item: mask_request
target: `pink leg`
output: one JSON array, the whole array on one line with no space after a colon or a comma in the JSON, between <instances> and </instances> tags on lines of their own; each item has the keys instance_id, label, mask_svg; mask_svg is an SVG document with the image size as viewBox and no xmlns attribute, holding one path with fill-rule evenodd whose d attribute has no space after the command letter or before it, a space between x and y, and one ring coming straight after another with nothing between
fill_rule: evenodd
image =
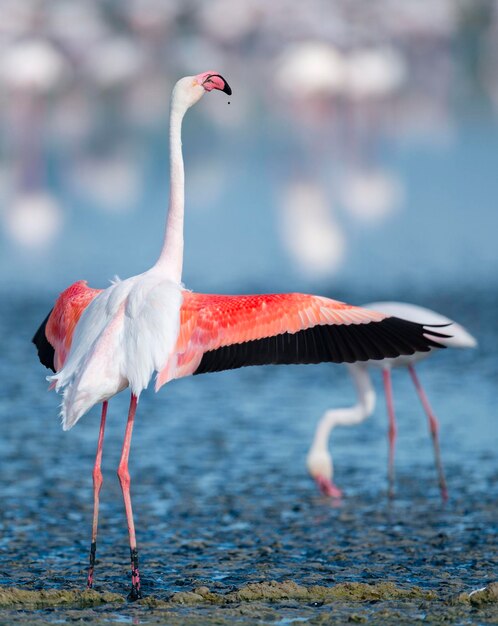
<instances>
[{"instance_id":1,"label":"pink leg","mask_svg":"<svg viewBox=\"0 0 498 626\"><path fill-rule=\"evenodd\" d=\"M413 366L409 366L409 371L417 391L420 399L428 418L430 431L433 443L437 471L442 501L446 502L448 498L447 486L440 452L439 438L438 434L439 430L439 426L438 421L432 410L427 397L415 371Z\"/></svg>"},{"instance_id":2,"label":"pink leg","mask_svg":"<svg viewBox=\"0 0 498 626\"><path fill-rule=\"evenodd\" d=\"M388 368L383 368L383 377L385 392L389 423L388 437L389 439L389 450L388 473L388 494L389 498L394 497L394 464L395 446L397 431L396 421L392 389L391 374L391 370Z\"/></svg>"},{"instance_id":3,"label":"pink leg","mask_svg":"<svg viewBox=\"0 0 498 626\"><path fill-rule=\"evenodd\" d=\"M87 587L92 589L93 583L93 579L96 551L96 543L98 524L99 500L99 496L103 480L101 469L101 465L105 425L108 405L106 400L102 406L101 422L98 440L97 452L93 472L93 481L94 507L92 531L92 539L90 553L90 562L87 581Z\"/></svg>"},{"instance_id":4,"label":"pink leg","mask_svg":"<svg viewBox=\"0 0 498 626\"><path fill-rule=\"evenodd\" d=\"M128 461L130 449L133 426L137 405L137 397L132 393L130 404L121 457L118 469L118 475L122 490L124 501L129 533L131 562L132 587L127 599L133 601L142 597L140 586L140 578L138 566L138 554L130 493L130 477L128 469Z\"/></svg>"}]
</instances>

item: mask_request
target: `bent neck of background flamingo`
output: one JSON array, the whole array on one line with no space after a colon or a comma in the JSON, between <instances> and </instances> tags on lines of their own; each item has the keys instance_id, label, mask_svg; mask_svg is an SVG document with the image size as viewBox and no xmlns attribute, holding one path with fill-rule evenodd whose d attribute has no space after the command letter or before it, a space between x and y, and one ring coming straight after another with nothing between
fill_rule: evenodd
<instances>
[{"instance_id":1,"label":"bent neck of background flamingo","mask_svg":"<svg viewBox=\"0 0 498 626\"><path fill-rule=\"evenodd\" d=\"M183 262L184 228L184 168L181 137L182 120L188 108L181 100L175 97L175 90L172 99L170 118L170 189L169 206L163 245L160 256L156 264L167 277L177 283L181 282Z\"/></svg>"},{"instance_id":2,"label":"bent neck of background flamingo","mask_svg":"<svg viewBox=\"0 0 498 626\"><path fill-rule=\"evenodd\" d=\"M331 432L335 426L348 426L360 423L374 412L376 396L367 367L363 365L353 364L348 366L348 369L355 385L357 396L357 401L354 406L329 410L325 413L316 430L311 450L315 452L327 451L329 438Z\"/></svg>"},{"instance_id":3,"label":"bent neck of background flamingo","mask_svg":"<svg viewBox=\"0 0 498 626\"><path fill-rule=\"evenodd\" d=\"M354 382L357 394L358 404L366 417L369 417L375 411L376 395L367 365L362 363L354 363L348 365L347 368Z\"/></svg>"}]
</instances>

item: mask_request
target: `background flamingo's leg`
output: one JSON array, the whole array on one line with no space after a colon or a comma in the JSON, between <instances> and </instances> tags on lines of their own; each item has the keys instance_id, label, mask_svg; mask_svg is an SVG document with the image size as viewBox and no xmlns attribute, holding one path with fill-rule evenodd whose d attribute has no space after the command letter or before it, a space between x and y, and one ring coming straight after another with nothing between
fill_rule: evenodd
<instances>
[{"instance_id":1,"label":"background flamingo's leg","mask_svg":"<svg viewBox=\"0 0 498 626\"><path fill-rule=\"evenodd\" d=\"M446 481L441 457L439 439L439 424L437 419L433 412L428 400L427 396L420 382L413 366L409 366L409 371L420 399L428 418L430 431L433 443L434 452L440 490L442 500L446 502L448 498L448 494Z\"/></svg>"},{"instance_id":2,"label":"background flamingo's leg","mask_svg":"<svg viewBox=\"0 0 498 626\"><path fill-rule=\"evenodd\" d=\"M392 389L391 372L390 368L383 368L383 377L387 409L389 421L389 431L388 429L389 447L388 474L388 494L389 498L394 497L394 478L395 476L394 467L395 447L397 430Z\"/></svg>"}]
</instances>

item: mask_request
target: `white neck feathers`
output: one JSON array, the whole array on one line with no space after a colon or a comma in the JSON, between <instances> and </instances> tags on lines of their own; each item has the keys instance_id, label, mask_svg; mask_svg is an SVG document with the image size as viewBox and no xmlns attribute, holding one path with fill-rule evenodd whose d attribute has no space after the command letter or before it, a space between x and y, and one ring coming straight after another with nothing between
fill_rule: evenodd
<instances>
[{"instance_id":1,"label":"white neck feathers","mask_svg":"<svg viewBox=\"0 0 498 626\"><path fill-rule=\"evenodd\" d=\"M166 277L175 282L181 282L183 261L184 202L184 166L182 152L181 130L183 117L190 106L199 99L201 93L188 94L185 89L193 84L191 80L182 79L178 82L173 91L170 118L170 189L169 208L163 245L160 256L156 265Z\"/></svg>"}]
</instances>

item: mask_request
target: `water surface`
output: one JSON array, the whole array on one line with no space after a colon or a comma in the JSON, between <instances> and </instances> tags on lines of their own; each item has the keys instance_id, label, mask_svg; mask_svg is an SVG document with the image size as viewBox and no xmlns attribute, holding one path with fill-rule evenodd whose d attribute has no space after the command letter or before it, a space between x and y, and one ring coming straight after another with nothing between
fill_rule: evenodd
<instances>
[{"instance_id":1,"label":"water surface","mask_svg":"<svg viewBox=\"0 0 498 626\"><path fill-rule=\"evenodd\" d=\"M326 408L354 402L353 390L344 368L332 365L250 368L175 381L156 394L147 390L140 402L130 461L132 488L145 595L165 599L172 593L204 585L223 593L251 582L290 579L301 585L391 581L401 588L416 586L436 591L442 598L483 586L496 579L497 485L496 368L497 331L493 313L498 303L487 291L438 297L422 294L408 296L455 317L473 331L480 343L478 350L441 352L419 367L419 374L441 423L442 450L451 499L444 507L440 502L425 416L405 371L394 372L394 390L399 422L396 501L389 505L386 498L387 422L381 395L374 416L359 427L335 430L332 439L337 481L346 494L339 506L318 494L306 473L304 461L316 421ZM3 381L0 396L2 491L0 565L1 586L30 589L82 587L85 579L92 510L92 470L100 415L96 408L71 431L63 434L57 417L59 398L46 391L45 370L36 360L30 338L51 302L14 296L1 303L0 373ZM111 402L104 451L96 589L126 594L128 589L128 555L126 522L116 473L129 399L125 392ZM293 602L281 606L278 616L308 620L331 611L331 606L313 607ZM125 605L117 609L94 609L104 619L129 621L134 614L147 623L146 610ZM208 619L210 608L184 608L185 618ZM385 609L384 603L346 608L346 615ZM66 620L70 614L60 610L43 612L43 620ZM400 611L408 619L415 618L412 604Z\"/></svg>"}]
</instances>

